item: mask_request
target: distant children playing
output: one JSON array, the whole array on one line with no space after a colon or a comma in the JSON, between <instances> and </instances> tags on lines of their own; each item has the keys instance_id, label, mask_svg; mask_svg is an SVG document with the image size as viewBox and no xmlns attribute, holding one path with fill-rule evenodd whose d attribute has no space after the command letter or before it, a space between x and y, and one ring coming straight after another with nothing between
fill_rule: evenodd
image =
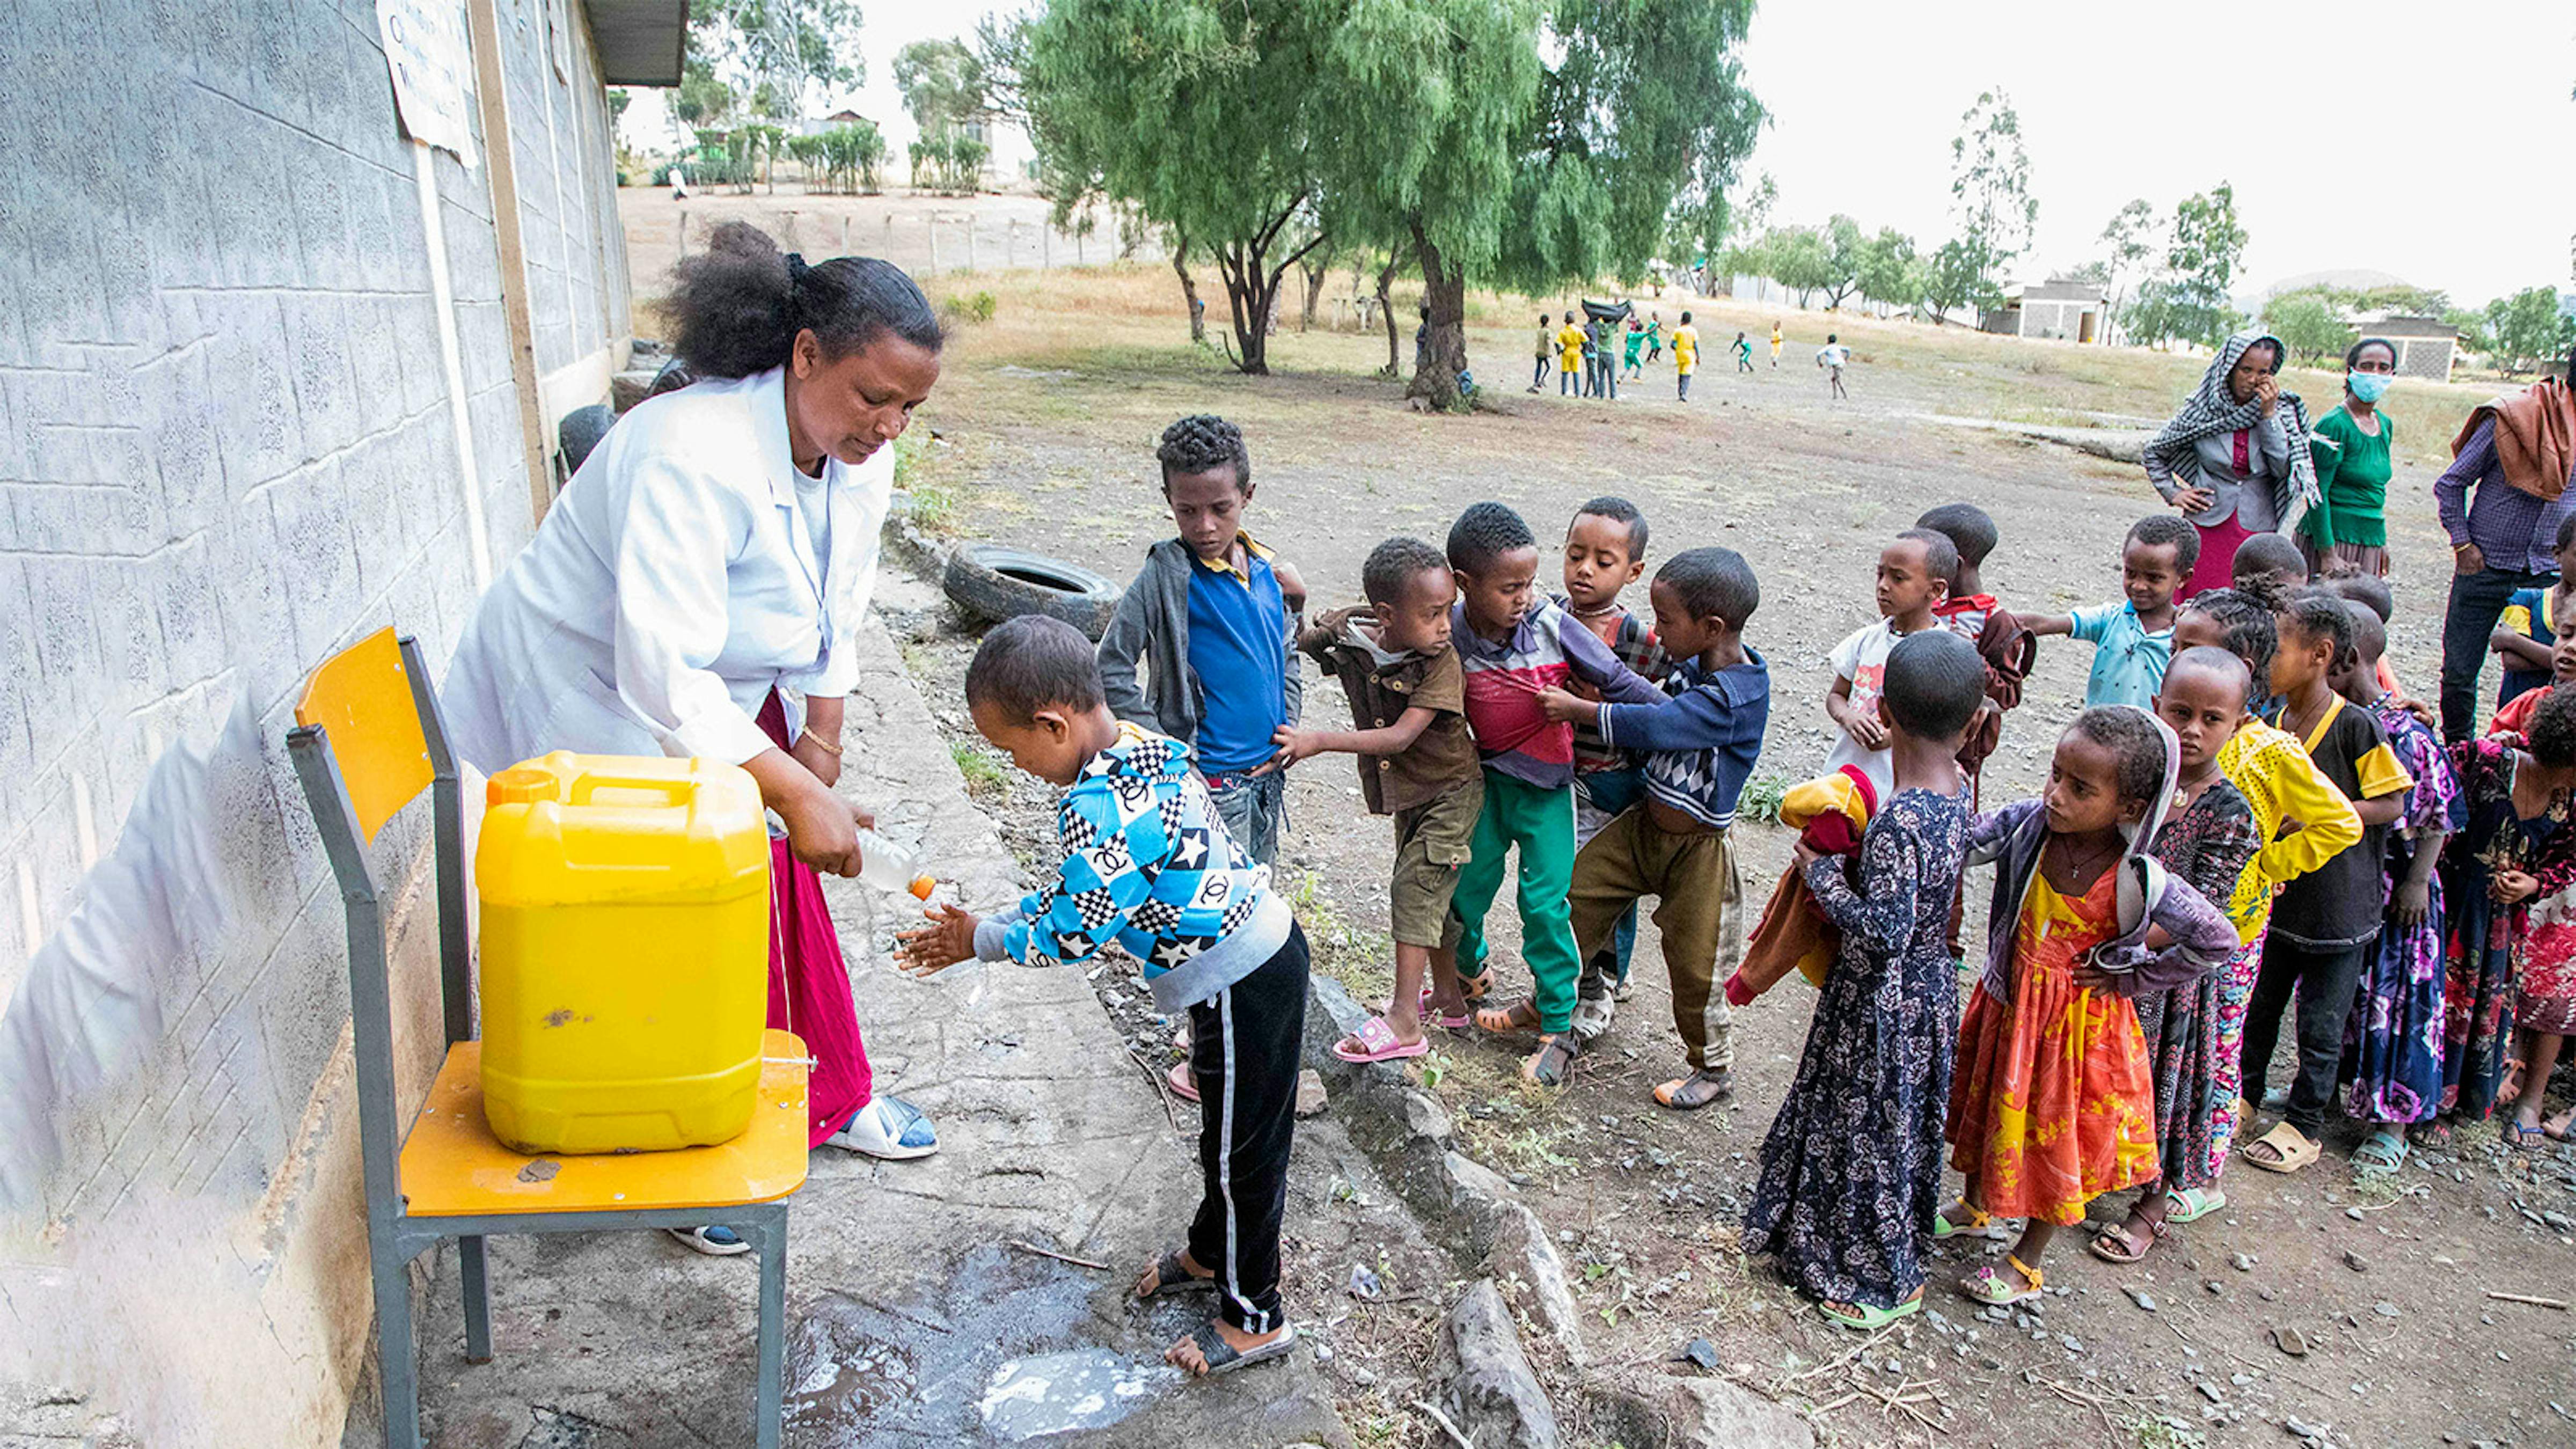
<instances>
[{"instance_id":1,"label":"distant children playing","mask_svg":"<svg viewBox=\"0 0 2576 1449\"><path fill-rule=\"evenodd\" d=\"M1737 334L1732 349L1736 358L1739 373L1751 373L1755 370L1752 364L1752 345L1748 339L1746 333L1740 330Z\"/></svg>"},{"instance_id":2,"label":"distant children playing","mask_svg":"<svg viewBox=\"0 0 2576 1449\"><path fill-rule=\"evenodd\" d=\"M1554 323L1551 317L1543 313L1538 316L1535 347L1535 362L1533 380L1527 390L1531 393L1542 392L1544 380L1554 356Z\"/></svg>"},{"instance_id":3,"label":"distant children playing","mask_svg":"<svg viewBox=\"0 0 2576 1449\"><path fill-rule=\"evenodd\" d=\"M1939 1214L1934 1236L2002 1236L2001 1219L2027 1220L2003 1267L1981 1266L1959 1286L1981 1304L2008 1305L2039 1296L2046 1287L2040 1257L2059 1228L2080 1223L2092 1198L2152 1180L2159 1170L2152 1080L2132 996L2179 985L2223 962L2237 939L2217 906L2145 859L2156 824L2168 815L2178 772L2178 747L2170 731L2144 710L2118 705L2088 708L2058 740L2044 796L1980 816L1971 832L1968 862L1996 864L1985 969L1964 1014L1946 1129L1954 1166L1966 1176L1962 1201ZM2150 929L2162 931L2166 945L2149 945Z\"/></svg>"},{"instance_id":4,"label":"distant children playing","mask_svg":"<svg viewBox=\"0 0 2576 1449\"><path fill-rule=\"evenodd\" d=\"M1216 1292L1216 1315L1167 1348L1164 1359L1194 1376L1221 1373L1288 1353L1295 1337L1280 1297L1280 1249L1309 968L1306 938L1264 866L1248 858L1225 829L1185 744L1115 717L1107 705L1092 647L1077 629L1053 618L1025 615L994 627L977 650L963 683L976 730L1028 773L1066 790L1055 816L1066 857L1019 905L980 919L953 905L932 908L929 923L901 935L897 964L922 977L969 958L1047 966L1080 964L1116 943L1139 962L1158 1011L1189 1014L1193 1024L1191 1067L1200 1088L1202 1196L1184 1242L1141 1271L1133 1290L1140 1299L1194 1288Z\"/></svg>"},{"instance_id":5,"label":"distant children playing","mask_svg":"<svg viewBox=\"0 0 2576 1449\"><path fill-rule=\"evenodd\" d=\"M1699 343L1699 337L1689 311L1681 313L1680 324L1673 333L1672 340L1677 370L1678 400L1688 402L1691 380L1696 370Z\"/></svg>"},{"instance_id":6,"label":"distant children playing","mask_svg":"<svg viewBox=\"0 0 2576 1449\"><path fill-rule=\"evenodd\" d=\"M1686 1050L1688 1072L1655 1088L1654 1099L1668 1108L1693 1111L1730 1095L1729 1009L1715 983L1740 960L1743 928L1740 881L1731 833L1740 796L1756 762L1768 719L1769 681L1766 661L1743 642L1743 628L1759 604L1758 583L1744 559L1732 550L1700 547L1677 554L1658 571L1650 592L1658 638L1672 659L1668 699L1597 704L1560 689L1544 692L1541 702L1552 719L1595 725L1606 744L1643 753L1645 801L1627 808L1582 847L1574 866L1570 894L1575 942L1588 956L1609 946L1617 922L1647 894L1659 899L1654 915L1669 975L1674 1020Z\"/></svg>"},{"instance_id":7,"label":"distant children playing","mask_svg":"<svg viewBox=\"0 0 2576 1449\"><path fill-rule=\"evenodd\" d=\"M2037 635L2068 635L2095 645L2096 652L2086 691L2087 708L2119 704L2150 710L2170 656L2177 589L2194 567L2200 543L2198 531L2177 516L2159 515L2143 519L2131 527L2124 543L2122 562L2124 598L2121 602L2076 610L2070 614L2028 617L2025 621Z\"/></svg>"},{"instance_id":8,"label":"distant children playing","mask_svg":"<svg viewBox=\"0 0 2576 1449\"><path fill-rule=\"evenodd\" d=\"M1862 835L1856 882L1846 877L1842 860L1801 845L1797 855L1815 899L1842 935L1842 947L1828 970L1798 1068L1763 1144L1743 1240L1747 1253L1776 1255L1785 1276L1836 1322L1870 1330L1918 1309L1924 1277L1920 1236L1934 1220L1942 1183L1942 1137L1956 1029L1957 974L1946 943L1948 903L1960 875L1970 820L1955 756L1985 692L1984 670L1973 648L1955 635L1937 631L1906 637L1889 654L1876 708L1885 729L1896 790Z\"/></svg>"},{"instance_id":9,"label":"distant children playing","mask_svg":"<svg viewBox=\"0 0 2576 1449\"><path fill-rule=\"evenodd\" d=\"M1537 1032L1540 1041L1523 1065L1523 1075L1544 1085L1562 1085L1579 1047L1571 1026L1580 968L1567 910L1574 858L1574 758L1571 726L1549 718L1539 699L1544 691L1579 679L1615 703L1660 702L1663 693L1622 665L1605 644L1535 589L1539 550L1522 517L1501 503L1484 502L1466 508L1449 533L1447 555L1460 593L1450 634L1465 671L1467 716L1483 766L1485 793L1468 863L1457 882L1452 908L1460 922L1458 968L1473 983L1486 978L1485 917L1503 880L1508 857L1517 849L1522 951L1533 981L1532 995L1508 1007L1478 1011L1475 1023L1489 1033Z\"/></svg>"},{"instance_id":10,"label":"distant children playing","mask_svg":"<svg viewBox=\"0 0 2576 1449\"><path fill-rule=\"evenodd\" d=\"M1588 346L1586 335L1577 323L1577 314L1571 311L1564 314L1564 323L1556 335L1560 367L1560 395L1578 395L1581 385L1577 376Z\"/></svg>"},{"instance_id":11,"label":"distant children playing","mask_svg":"<svg viewBox=\"0 0 2576 1449\"><path fill-rule=\"evenodd\" d=\"M1563 553L1561 605L1605 644L1620 661L1649 682L1660 682L1667 671L1666 657L1649 622L1621 604L1621 591L1643 575L1650 528L1640 510L1625 498L1605 496L1583 503L1569 525ZM1632 751L1607 746L1588 714L1574 720L1578 850L1644 795L1644 774ZM1611 946L1585 955L1574 1028L1587 1041L1609 1027L1617 999L1626 994L1636 920L1634 908L1621 916ZM1597 693L1578 685L1574 694L1597 701Z\"/></svg>"},{"instance_id":12,"label":"distant children playing","mask_svg":"<svg viewBox=\"0 0 2576 1449\"><path fill-rule=\"evenodd\" d=\"M1251 463L1240 430L1219 417L1202 415L1180 419L1163 433L1157 453L1164 494L1179 536L1151 546L1145 566L1124 594L1097 650L1106 697L1115 715L1188 744L1226 826L1250 858L1266 865L1274 859L1284 808L1284 782L1270 765L1279 728L1299 721L1303 681L1283 581L1270 553L1243 528L1243 516L1254 498ZM1143 688L1136 677L1140 658L1148 671Z\"/></svg>"},{"instance_id":13,"label":"distant children playing","mask_svg":"<svg viewBox=\"0 0 2576 1449\"><path fill-rule=\"evenodd\" d=\"M1826 345L1817 352L1817 365L1827 371L1830 385L1830 396L1835 399L1848 400L1848 394L1843 382L1843 373L1850 360L1850 349L1839 343L1837 334L1829 334Z\"/></svg>"},{"instance_id":14,"label":"distant children playing","mask_svg":"<svg viewBox=\"0 0 2576 1449\"><path fill-rule=\"evenodd\" d=\"M1886 661L1900 638L1941 627L1934 610L1946 599L1958 569L1958 552L1947 536L1927 529L1907 530L1882 549L1877 568L1874 599L1880 618L1848 635L1828 656L1834 676L1825 699L1825 711L1840 732L1826 763L1827 773L1854 764L1869 774L1879 800L1888 800L1893 788L1887 733L1876 706Z\"/></svg>"},{"instance_id":15,"label":"distant children playing","mask_svg":"<svg viewBox=\"0 0 2576 1449\"><path fill-rule=\"evenodd\" d=\"M1320 752L1357 755L1362 795L1371 813L1392 816L1396 846L1389 898L1396 984L1386 1011L1333 1048L1346 1061L1378 1061L1419 1056L1428 1048L1420 1007L1425 1001L1441 1025L1455 1029L1469 1024L1446 934L1453 890L1471 849L1484 795L1483 775L1467 724L1463 671L1450 639L1456 584L1442 552L1419 540L1397 537L1370 552L1361 575L1367 609L1329 612L1302 634L1299 647L1338 679L1351 704L1355 727L1349 731L1282 728L1277 739L1282 767Z\"/></svg>"}]
</instances>

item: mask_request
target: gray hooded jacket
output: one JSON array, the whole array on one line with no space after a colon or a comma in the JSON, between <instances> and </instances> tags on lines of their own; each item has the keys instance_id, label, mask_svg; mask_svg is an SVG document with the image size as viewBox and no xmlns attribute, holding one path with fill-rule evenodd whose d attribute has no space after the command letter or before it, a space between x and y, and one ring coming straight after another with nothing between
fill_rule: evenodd
<instances>
[{"instance_id":1,"label":"gray hooded jacket","mask_svg":"<svg viewBox=\"0 0 2576 1449\"><path fill-rule=\"evenodd\" d=\"M1202 682L1188 664L1190 551L1179 539L1165 539L1151 546L1144 566L1124 593L1096 652L1106 701L1116 716L1194 746L1205 690ZM1295 646L1297 623L1292 614L1283 623L1285 721L1294 726L1302 714L1302 668ZM1139 659L1146 668L1146 681L1139 687Z\"/></svg>"}]
</instances>

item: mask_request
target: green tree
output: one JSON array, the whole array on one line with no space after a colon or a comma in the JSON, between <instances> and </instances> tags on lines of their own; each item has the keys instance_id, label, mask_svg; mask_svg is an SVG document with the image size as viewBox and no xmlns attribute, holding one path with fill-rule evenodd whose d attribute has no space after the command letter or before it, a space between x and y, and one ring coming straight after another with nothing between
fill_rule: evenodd
<instances>
[{"instance_id":1,"label":"green tree","mask_svg":"<svg viewBox=\"0 0 2576 1449\"><path fill-rule=\"evenodd\" d=\"M2486 354L2492 353L2494 344L2488 330L2487 318L2483 310L2452 307L2444 310L2440 319L2457 330L2457 346L2464 351Z\"/></svg>"},{"instance_id":2,"label":"green tree","mask_svg":"<svg viewBox=\"0 0 2576 1449\"><path fill-rule=\"evenodd\" d=\"M712 65L694 57L684 67L683 79L672 101L671 112L676 124L690 131L705 128L720 128L730 120L739 104L733 89L716 75Z\"/></svg>"},{"instance_id":3,"label":"green tree","mask_svg":"<svg viewBox=\"0 0 2576 1449\"><path fill-rule=\"evenodd\" d=\"M2551 287L2534 287L2489 302L2485 310L2486 330L2491 342L2490 353L2499 369L2509 375L2549 368L2576 347L2576 323L2560 313L2558 293Z\"/></svg>"},{"instance_id":4,"label":"green tree","mask_svg":"<svg viewBox=\"0 0 2576 1449\"><path fill-rule=\"evenodd\" d=\"M1923 289L1923 269L1913 239L1892 227L1883 228L1863 247L1858 274L1858 289L1863 296L1893 306L1911 308L1920 302Z\"/></svg>"},{"instance_id":5,"label":"green tree","mask_svg":"<svg viewBox=\"0 0 2576 1449\"><path fill-rule=\"evenodd\" d=\"M1226 0L1054 0L1029 26L1019 81L1058 216L1069 215L1094 196L1132 205L1150 226L1185 237L1192 252L1215 262L1226 287L1237 368L1266 374L1266 334L1283 273L1298 260L1298 244L1282 242L1294 220L1317 215L1313 132L1348 95L1326 94L1325 53L1342 8L1312 0L1252 7Z\"/></svg>"},{"instance_id":6,"label":"green tree","mask_svg":"<svg viewBox=\"0 0 2576 1449\"><path fill-rule=\"evenodd\" d=\"M2265 302L2261 325L2285 344L2295 360L2313 363L2322 358L2340 355L2355 335L2326 288L2309 288L2275 295Z\"/></svg>"},{"instance_id":7,"label":"green tree","mask_svg":"<svg viewBox=\"0 0 2576 1449\"><path fill-rule=\"evenodd\" d=\"M2228 299L2249 236L2237 221L2232 186L2224 181L2207 193L2195 193L2177 205L2166 266L2171 283L2173 336L2215 348L2244 320Z\"/></svg>"},{"instance_id":8,"label":"green tree","mask_svg":"<svg viewBox=\"0 0 2576 1449\"><path fill-rule=\"evenodd\" d=\"M1962 132L1952 142L1952 194L1963 246L1962 258L1976 263L1980 287L1991 287L2002 269L2028 248L2036 225L2037 201L2030 193L2030 168L2017 111L1999 89L1982 93L1961 119Z\"/></svg>"},{"instance_id":9,"label":"green tree","mask_svg":"<svg viewBox=\"0 0 2576 1449\"><path fill-rule=\"evenodd\" d=\"M893 64L893 78L906 108L923 133L948 131L982 115L988 106L981 59L963 43L953 39L915 41L898 51Z\"/></svg>"},{"instance_id":10,"label":"green tree","mask_svg":"<svg viewBox=\"0 0 2576 1449\"><path fill-rule=\"evenodd\" d=\"M1869 242L1856 220L1846 215L1837 214L1830 219L1822 234L1826 254L1825 281L1821 287L1827 294L1827 310L1838 309L1846 298L1858 290Z\"/></svg>"},{"instance_id":11,"label":"green tree","mask_svg":"<svg viewBox=\"0 0 2576 1449\"><path fill-rule=\"evenodd\" d=\"M2128 285L2146 273L2160 240L2160 226L2153 206L2142 198L2129 200L2108 222L2098 238L2104 247L2102 282L2109 294L2105 312L2115 329L2125 307Z\"/></svg>"},{"instance_id":12,"label":"green tree","mask_svg":"<svg viewBox=\"0 0 2576 1449\"><path fill-rule=\"evenodd\" d=\"M1990 307L2000 300L2000 293L1988 279L1986 259L1982 249L1959 237L1943 243L1922 268L1922 301L1931 311L1937 326L1946 323L1948 312L1973 306L1981 308Z\"/></svg>"},{"instance_id":13,"label":"green tree","mask_svg":"<svg viewBox=\"0 0 2576 1449\"><path fill-rule=\"evenodd\" d=\"M768 88L762 114L781 117L800 115L805 86L818 84L828 92L854 89L866 76L858 39L862 21L860 0L697 0L688 7L691 57L749 93Z\"/></svg>"},{"instance_id":14,"label":"green tree","mask_svg":"<svg viewBox=\"0 0 2576 1449\"><path fill-rule=\"evenodd\" d=\"M1769 263L1768 276L1785 288L1798 294L1798 305L1804 309L1814 292L1829 286L1834 278L1830 244L1818 230L1806 227L1772 228L1762 243Z\"/></svg>"}]
</instances>

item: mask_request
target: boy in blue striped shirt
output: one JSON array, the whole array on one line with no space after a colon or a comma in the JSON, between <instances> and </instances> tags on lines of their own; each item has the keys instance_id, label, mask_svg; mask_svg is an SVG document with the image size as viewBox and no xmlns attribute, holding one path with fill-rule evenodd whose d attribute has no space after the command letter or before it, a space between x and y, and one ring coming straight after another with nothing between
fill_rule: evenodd
<instances>
[{"instance_id":1,"label":"boy in blue striped shirt","mask_svg":"<svg viewBox=\"0 0 2576 1449\"><path fill-rule=\"evenodd\" d=\"M1136 1296L1214 1289L1218 1314L1167 1349L1165 1360L1195 1376L1226 1371L1287 1353L1295 1335L1279 1303L1279 1250L1309 966L1307 943L1285 899L1227 830L1185 744L1117 718L1107 706L1092 646L1077 629L1053 618L1023 615L990 631L968 669L963 688L975 727L1024 771L1067 789L1056 816L1065 857L1055 876L1016 905L981 920L954 905L933 908L927 925L903 934L897 964L921 977L970 957L1035 965L1081 964L1114 942L1137 959L1160 1010L1192 1018L1191 1070L1200 1094L1203 1197L1185 1244L1141 1272Z\"/></svg>"}]
</instances>

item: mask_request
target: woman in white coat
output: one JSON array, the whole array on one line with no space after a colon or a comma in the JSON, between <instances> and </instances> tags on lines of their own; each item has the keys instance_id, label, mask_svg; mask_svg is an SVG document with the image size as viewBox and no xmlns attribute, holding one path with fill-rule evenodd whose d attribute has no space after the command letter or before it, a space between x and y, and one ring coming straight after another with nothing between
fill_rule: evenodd
<instances>
[{"instance_id":1,"label":"woman in white coat","mask_svg":"<svg viewBox=\"0 0 2576 1449\"><path fill-rule=\"evenodd\" d=\"M836 794L845 699L858 674L853 639L872 590L898 437L939 376L940 326L920 290L899 269L876 259L838 258L810 268L749 225L731 223L676 271L676 352L701 382L636 405L585 460L530 542L485 595L465 631L441 693L457 753L486 774L549 751L706 757L744 766L786 831L774 847L770 1025L795 1029L817 1058L809 1086L811 1140L887 1157L918 1157L936 1149L936 1134L916 1108L873 1093L843 960L815 872L856 875L869 814ZM724 1228L683 1235L704 1252L740 1252L748 1246Z\"/></svg>"}]
</instances>

